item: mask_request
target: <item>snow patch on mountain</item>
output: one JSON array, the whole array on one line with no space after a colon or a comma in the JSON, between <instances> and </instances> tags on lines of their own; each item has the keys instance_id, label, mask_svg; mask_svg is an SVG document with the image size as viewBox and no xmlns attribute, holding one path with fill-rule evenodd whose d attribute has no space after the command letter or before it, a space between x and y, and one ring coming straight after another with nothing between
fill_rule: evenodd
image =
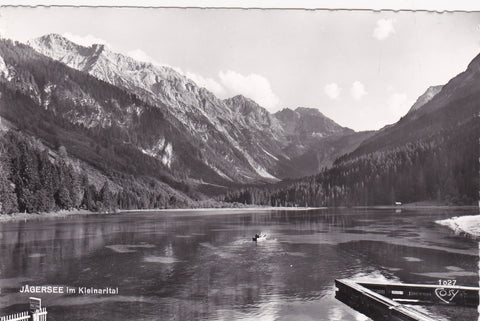
<instances>
[{"instance_id":1,"label":"snow patch on mountain","mask_svg":"<svg viewBox=\"0 0 480 321\"><path fill-rule=\"evenodd\" d=\"M171 166L172 161L173 157L173 148L171 143L168 143L164 150L164 153L161 160L164 165L170 168Z\"/></svg>"},{"instance_id":2,"label":"snow patch on mountain","mask_svg":"<svg viewBox=\"0 0 480 321\"><path fill-rule=\"evenodd\" d=\"M152 157L156 158L157 154L152 151L151 149L146 149L142 148L140 149L142 153L151 157Z\"/></svg>"},{"instance_id":3,"label":"snow patch on mountain","mask_svg":"<svg viewBox=\"0 0 480 321\"><path fill-rule=\"evenodd\" d=\"M125 109L127 113L132 114L136 114L137 117L141 115L142 111L142 108L140 106L133 104L126 107L128 108Z\"/></svg>"},{"instance_id":4,"label":"snow patch on mountain","mask_svg":"<svg viewBox=\"0 0 480 321\"><path fill-rule=\"evenodd\" d=\"M9 81L12 79L10 78L9 80L9 70L6 64L1 56L0 57L0 71L1 75L7 79Z\"/></svg>"},{"instance_id":5,"label":"snow patch on mountain","mask_svg":"<svg viewBox=\"0 0 480 321\"><path fill-rule=\"evenodd\" d=\"M171 168L173 157L173 146L171 142L167 143L165 138L163 137L158 140L156 144L150 148L140 148L141 152L151 157L159 159L163 164L169 168Z\"/></svg>"},{"instance_id":6,"label":"snow patch on mountain","mask_svg":"<svg viewBox=\"0 0 480 321\"><path fill-rule=\"evenodd\" d=\"M227 175L222 171L216 167L216 166L212 164L207 161L205 161L205 164L210 168L216 173L220 176L224 178L229 181L233 182L233 180Z\"/></svg>"},{"instance_id":7,"label":"snow patch on mountain","mask_svg":"<svg viewBox=\"0 0 480 321\"><path fill-rule=\"evenodd\" d=\"M264 149L262 147L263 152L264 152L269 156L275 160L278 161L279 159L275 156L270 153Z\"/></svg>"},{"instance_id":8,"label":"snow patch on mountain","mask_svg":"<svg viewBox=\"0 0 480 321\"><path fill-rule=\"evenodd\" d=\"M276 181L280 181L281 180L276 177L267 172L268 171L264 168L258 165L252 165L252 166L258 174L262 177Z\"/></svg>"},{"instance_id":9,"label":"snow patch on mountain","mask_svg":"<svg viewBox=\"0 0 480 321\"><path fill-rule=\"evenodd\" d=\"M53 91L56 87L56 85L50 82L44 87L43 91L45 96L42 103L42 104L46 111L51 101L51 95Z\"/></svg>"},{"instance_id":10,"label":"snow patch on mountain","mask_svg":"<svg viewBox=\"0 0 480 321\"><path fill-rule=\"evenodd\" d=\"M0 132L9 130L10 129L14 127L9 121L1 117L0 118Z\"/></svg>"},{"instance_id":11,"label":"snow patch on mountain","mask_svg":"<svg viewBox=\"0 0 480 321\"><path fill-rule=\"evenodd\" d=\"M258 175L264 178L271 179L276 181L280 181L281 180L272 175L263 167L253 160L253 159L249 154L245 153L243 154L251 166L255 171Z\"/></svg>"}]
</instances>

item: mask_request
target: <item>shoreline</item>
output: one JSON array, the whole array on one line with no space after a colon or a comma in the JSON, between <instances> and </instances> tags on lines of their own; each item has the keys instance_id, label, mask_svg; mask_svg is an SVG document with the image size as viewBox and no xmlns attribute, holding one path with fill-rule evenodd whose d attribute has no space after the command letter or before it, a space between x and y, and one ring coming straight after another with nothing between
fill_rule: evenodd
<instances>
[{"instance_id":1,"label":"shoreline","mask_svg":"<svg viewBox=\"0 0 480 321\"><path fill-rule=\"evenodd\" d=\"M48 218L58 218L76 215L102 214L106 214L99 212L93 212L86 210L80 210L74 209L72 210L60 210L55 212L39 213L24 213L0 214L0 224L15 221L20 221L25 220L23 221Z\"/></svg>"},{"instance_id":2,"label":"shoreline","mask_svg":"<svg viewBox=\"0 0 480 321\"><path fill-rule=\"evenodd\" d=\"M398 206L386 205L384 206L366 206L344 207L281 207L263 206L212 208L181 208L159 209L120 209L110 212L94 212L86 210L80 210L76 209L70 210L62 210L54 212L42 213L26 213L0 214L0 224L8 222L55 218L61 218L76 215L102 215L100 214L116 215L124 213L133 213L137 212L142 213L156 212L189 213L196 212L205 215L225 214L229 213L234 214L257 211L303 211L333 209L352 209L356 210L361 209L396 209L413 210L417 209L421 210L430 209L474 209L479 207L472 205L457 206L439 205L402 205ZM448 225L450 223L441 223L437 220L436 223L447 226L455 230L455 228ZM464 216L443 220L447 221L463 217ZM480 223L479 224L479 235L475 238L480 238ZM478 220L480 221L480 214Z\"/></svg>"},{"instance_id":3,"label":"shoreline","mask_svg":"<svg viewBox=\"0 0 480 321\"><path fill-rule=\"evenodd\" d=\"M362 209L368 208L385 209L474 209L479 208L479 205L474 204L470 205L450 205L442 203L418 202L416 203L407 203L399 205L387 205L365 206L354 206L351 208Z\"/></svg>"},{"instance_id":4,"label":"shoreline","mask_svg":"<svg viewBox=\"0 0 480 321\"><path fill-rule=\"evenodd\" d=\"M219 214L218 212L228 212L233 214L254 211L269 211L274 210L303 211L319 209L326 209L326 207L227 207L223 208L182 208L160 209L120 209L109 212L94 212L86 210L79 210L75 209L71 210L62 210L54 212L42 213L26 213L0 214L0 224L5 223L19 221L27 221L39 219L60 218L77 215L120 215L123 213L131 213L140 212L144 213L155 212L178 212L176 213L185 212L216 212L211 214Z\"/></svg>"},{"instance_id":5,"label":"shoreline","mask_svg":"<svg viewBox=\"0 0 480 321\"><path fill-rule=\"evenodd\" d=\"M211 211L243 211L241 212L248 211L259 211L280 210L299 211L303 211L319 209L327 209L327 207L268 207L254 206L252 207L236 207L214 208L183 208L161 209L142 209L122 210L118 210L119 213L130 212L180 212L187 211L185 212L192 211L198 212Z\"/></svg>"}]
</instances>

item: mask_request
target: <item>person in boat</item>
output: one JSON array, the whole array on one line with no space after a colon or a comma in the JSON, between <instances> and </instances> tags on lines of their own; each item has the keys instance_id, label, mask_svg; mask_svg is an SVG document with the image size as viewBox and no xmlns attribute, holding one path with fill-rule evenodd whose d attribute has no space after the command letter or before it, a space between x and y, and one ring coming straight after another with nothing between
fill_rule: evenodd
<instances>
[{"instance_id":1,"label":"person in boat","mask_svg":"<svg viewBox=\"0 0 480 321\"><path fill-rule=\"evenodd\" d=\"M259 234L255 234L255 236L251 239L256 242L259 237L260 237Z\"/></svg>"}]
</instances>

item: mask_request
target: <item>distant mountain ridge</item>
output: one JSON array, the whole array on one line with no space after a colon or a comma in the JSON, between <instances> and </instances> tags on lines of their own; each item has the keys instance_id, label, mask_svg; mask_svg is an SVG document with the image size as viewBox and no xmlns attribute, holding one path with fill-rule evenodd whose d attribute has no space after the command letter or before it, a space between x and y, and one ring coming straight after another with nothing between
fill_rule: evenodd
<instances>
[{"instance_id":1,"label":"distant mountain ridge","mask_svg":"<svg viewBox=\"0 0 480 321\"><path fill-rule=\"evenodd\" d=\"M160 104L168 107L162 110L169 121L178 128L182 128L194 138L198 147L201 159L221 177L227 181L245 183L264 181L274 181L286 177L294 177L299 174L289 169L290 159L309 151L309 146L318 140L341 131L339 126L319 113L311 109L310 127L317 126L317 128L302 128L297 125L298 132L290 132L286 130L287 124L248 98L239 96L224 100L220 100L207 90L199 87L191 80L170 68L137 61L129 57L111 51L103 45L93 45L89 47L80 46L59 35L51 34L30 41L29 45L40 53L62 62L71 67L88 73L102 80L127 90L153 105ZM309 117L302 117L302 126L309 125L306 121ZM309 141L298 144L306 136ZM175 145L172 149L175 155ZM314 123L319 119L323 121Z\"/></svg>"},{"instance_id":2,"label":"distant mountain ridge","mask_svg":"<svg viewBox=\"0 0 480 321\"><path fill-rule=\"evenodd\" d=\"M22 141L33 150L37 139L54 152L62 146L69 156L87 164L92 177L106 177L115 185L116 201L123 206L177 206L187 204L235 187L272 183L285 179L309 178L294 181L294 192L282 193L293 200L270 198L270 205L299 204L298 197L309 204L327 204L339 205L383 203L398 199L404 200L416 197L447 197L453 200L470 200L473 183L469 178L477 163L472 163L473 152L462 148L462 144L476 138L480 75L479 58L475 58L466 70L442 87L429 88L406 115L396 123L375 132L357 132L339 125L313 108L284 109L272 114L252 100L241 95L222 100L171 68L144 63L111 51L103 45L80 46L63 37L52 34L30 41L30 46L6 40L0 40L0 108L1 126L32 137L14 137L4 143L10 146L16 140ZM427 159L447 179L443 181L425 166ZM84 193L97 194L85 182ZM394 181L396 185L388 190L374 186L389 186ZM461 175L453 176L452 168L460 169ZM301 190L307 181L311 185L308 191ZM288 190L288 181L280 184Z\"/></svg>"},{"instance_id":3,"label":"distant mountain ridge","mask_svg":"<svg viewBox=\"0 0 480 321\"><path fill-rule=\"evenodd\" d=\"M294 110L286 108L275 113L274 116L280 120L284 125L289 135L295 135L296 132L300 132L303 137L314 136L327 136L343 132L346 133L353 133L353 130L341 126L325 116L317 109L314 108L298 107Z\"/></svg>"},{"instance_id":4,"label":"distant mountain ridge","mask_svg":"<svg viewBox=\"0 0 480 321\"><path fill-rule=\"evenodd\" d=\"M274 116L279 119L285 130L286 135L293 141L298 149L299 150L291 152L296 156L300 156L305 150L309 150L311 145L316 143L323 138L333 136L345 135L354 133L354 131L348 128L342 127L322 114L318 109L302 107L298 107L294 110L286 108L275 113Z\"/></svg>"},{"instance_id":5,"label":"distant mountain ridge","mask_svg":"<svg viewBox=\"0 0 480 321\"><path fill-rule=\"evenodd\" d=\"M465 71L452 78L448 83L442 86L430 87L425 94L416 101L424 104L418 104L416 109L410 111L396 123L383 130L378 132L370 138L361 143L359 147L345 158L357 156L363 153L393 149L398 146L401 146L415 140L426 140L448 130L455 128L461 130L460 124L470 121L475 117L476 111L479 107L476 102L477 96L480 92L480 53L470 63Z\"/></svg>"},{"instance_id":6,"label":"distant mountain ridge","mask_svg":"<svg viewBox=\"0 0 480 321\"><path fill-rule=\"evenodd\" d=\"M459 74L443 86L430 87L417 101L410 111L397 122L367 136L350 152L346 152L338 157L330 168L324 169L318 174L289 182L284 182L265 188L250 188L228 193L224 198L228 201L289 206L346 206L393 205L397 202L406 203L425 201L434 201L438 203L471 205L477 203L479 186L478 175L479 171L480 107L480 55L474 58L465 71Z\"/></svg>"},{"instance_id":7,"label":"distant mountain ridge","mask_svg":"<svg viewBox=\"0 0 480 321\"><path fill-rule=\"evenodd\" d=\"M275 179L272 175L248 153L247 149L242 149L231 135L240 135L238 126L232 122L234 115L223 103L207 90L200 88L192 81L168 67L155 66L149 63L138 62L127 56L115 53L100 45L93 45L89 48L84 47L73 44L65 38L54 34L45 36L29 42L31 46L39 52L64 63L71 67L88 73L102 80L132 92L153 105L166 106L162 110L172 124L178 128L182 128L195 139L204 163L211 167L223 178L234 181L245 182L260 178ZM220 158L218 153L223 152L232 156L229 160ZM231 127L227 130L226 126Z\"/></svg>"}]
</instances>

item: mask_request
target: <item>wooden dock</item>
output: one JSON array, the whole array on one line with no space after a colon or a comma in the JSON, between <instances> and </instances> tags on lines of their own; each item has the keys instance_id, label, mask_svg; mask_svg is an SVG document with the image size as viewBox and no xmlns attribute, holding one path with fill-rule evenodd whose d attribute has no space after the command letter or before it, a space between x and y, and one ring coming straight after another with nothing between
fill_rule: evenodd
<instances>
[{"instance_id":1,"label":"wooden dock","mask_svg":"<svg viewBox=\"0 0 480 321\"><path fill-rule=\"evenodd\" d=\"M408 284L382 283L358 282L343 279L341 280L335 280L336 292L336 298L356 310L375 320L388 320L433 321L436 320L415 309L404 305L420 304L424 305L435 304L470 306L474 307L478 306L479 300L479 288L473 287Z\"/></svg>"},{"instance_id":2,"label":"wooden dock","mask_svg":"<svg viewBox=\"0 0 480 321\"><path fill-rule=\"evenodd\" d=\"M398 302L404 302L410 304L420 304L424 305L435 304L443 304L476 307L479 305L479 292L480 288L476 287L438 285L428 284L379 283L372 283L358 282L358 284L369 289Z\"/></svg>"}]
</instances>

